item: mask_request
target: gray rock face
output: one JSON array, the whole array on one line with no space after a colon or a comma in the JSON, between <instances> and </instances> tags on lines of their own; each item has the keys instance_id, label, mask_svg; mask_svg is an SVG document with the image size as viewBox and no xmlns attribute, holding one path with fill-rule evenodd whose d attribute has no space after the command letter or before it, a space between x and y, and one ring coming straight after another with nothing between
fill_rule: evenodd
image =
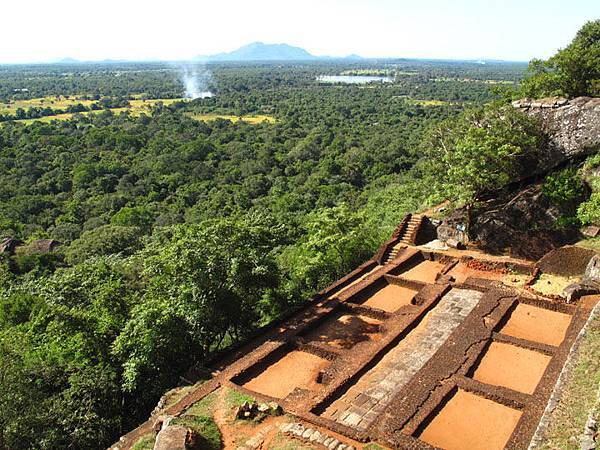
<instances>
[{"instance_id":1,"label":"gray rock face","mask_svg":"<svg viewBox=\"0 0 600 450\"><path fill-rule=\"evenodd\" d=\"M547 144L540 154L540 158L536 162L535 171L526 173L525 175L544 173L569 159L590 154L600 147L600 98L580 97L568 101L564 99L556 98L543 99L535 101L521 100L513 103L513 106L520 108L529 116L539 120L543 130L548 139Z\"/></svg>"},{"instance_id":2,"label":"gray rock face","mask_svg":"<svg viewBox=\"0 0 600 450\"><path fill-rule=\"evenodd\" d=\"M189 430L183 426L176 425L164 428L158 433L154 447L154 450L187 450L187 443L190 438L188 434Z\"/></svg>"},{"instance_id":3,"label":"gray rock face","mask_svg":"<svg viewBox=\"0 0 600 450\"><path fill-rule=\"evenodd\" d=\"M588 264L586 268L584 278L598 282L600 282L600 255L595 255L590 259Z\"/></svg>"},{"instance_id":4,"label":"gray rock face","mask_svg":"<svg viewBox=\"0 0 600 450\"><path fill-rule=\"evenodd\" d=\"M466 243L468 242L468 238L466 234L466 215L464 211L459 209L455 211L445 218L437 228L437 238L441 241L446 243L450 240L457 242Z\"/></svg>"},{"instance_id":5,"label":"gray rock face","mask_svg":"<svg viewBox=\"0 0 600 450\"><path fill-rule=\"evenodd\" d=\"M542 194L541 185L532 185L517 191L507 191L497 194L495 198L481 202L473 214L473 218L469 232L470 240L478 242L480 247L491 253L499 253L508 252L514 256L535 260L539 259L551 250L568 242L573 236L555 229L556 220L560 217L560 211L550 203L546 197ZM444 223L446 227L451 229L462 223L466 224L467 213L464 208L458 208Z\"/></svg>"},{"instance_id":6,"label":"gray rock face","mask_svg":"<svg viewBox=\"0 0 600 450\"><path fill-rule=\"evenodd\" d=\"M571 284L564 289L562 294L570 304L585 295L594 295L600 293L600 255L595 254L589 261L586 268L584 276L580 282Z\"/></svg>"},{"instance_id":7,"label":"gray rock face","mask_svg":"<svg viewBox=\"0 0 600 450\"><path fill-rule=\"evenodd\" d=\"M512 177L513 183L500 192L488 193L473 213L469 236L464 232L466 223L466 211L461 207L445 218L437 228L437 238L443 242L454 241L466 243L470 240L478 242L483 248L491 253L509 251L512 255L536 260L554 248L564 245L575 237L572 233L559 232L554 225L562 213L542 195L540 183L522 186L539 174L547 174L569 160L582 158L600 149L600 98L581 97L571 100L552 98L532 101L527 99L513 102L513 107L521 109L524 113L540 122L545 138L545 144L537 153L521 160Z\"/></svg>"}]
</instances>

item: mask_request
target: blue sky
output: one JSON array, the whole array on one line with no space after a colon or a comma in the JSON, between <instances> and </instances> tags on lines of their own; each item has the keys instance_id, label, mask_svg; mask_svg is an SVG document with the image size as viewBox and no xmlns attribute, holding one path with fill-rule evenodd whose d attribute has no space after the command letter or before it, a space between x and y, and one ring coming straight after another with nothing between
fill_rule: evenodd
<instances>
[{"instance_id":1,"label":"blue sky","mask_svg":"<svg viewBox=\"0 0 600 450\"><path fill-rule=\"evenodd\" d=\"M600 18L600 0L294 0L27 0L11 1L1 4L2 24L0 28L0 62L27 62L69 57L85 60L116 59L185 59L198 55L228 51L251 42L284 43L300 46L317 55L343 56L354 52L367 57L405 57L428 58L529 60L534 57L546 58L568 44L583 22Z\"/></svg>"}]
</instances>

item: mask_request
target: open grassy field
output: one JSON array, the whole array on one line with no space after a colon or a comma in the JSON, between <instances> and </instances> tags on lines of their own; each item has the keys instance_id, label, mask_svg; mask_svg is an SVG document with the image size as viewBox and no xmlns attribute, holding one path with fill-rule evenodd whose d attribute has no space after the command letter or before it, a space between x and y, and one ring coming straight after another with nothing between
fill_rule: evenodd
<instances>
[{"instance_id":1,"label":"open grassy field","mask_svg":"<svg viewBox=\"0 0 600 450\"><path fill-rule=\"evenodd\" d=\"M452 102L440 100L428 99L430 100L412 99L408 99L407 102L414 105L429 106L436 106L451 105L456 103Z\"/></svg>"},{"instance_id":2,"label":"open grassy field","mask_svg":"<svg viewBox=\"0 0 600 450\"><path fill-rule=\"evenodd\" d=\"M95 102L87 100L86 101L78 100L73 97L68 99L61 97L49 97L42 99L36 99L19 101L8 104L4 103L0 103L0 114L12 114L20 107L25 109L31 107L40 105L58 109L62 109L74 104L81 103L87 106ZM181 98L175 99L159 99L143 100L139 99L129 100L130 106L110 109L115 115L127 111L134 116L138 116L144 113L150 113L151 109L160 102L166 106L185 100ZM43 122L48 123L57 120L67 120L73 117L74 113L64 113L51 116L31 119L25 119L14 121L27 125L36 122ZM93 110L80 113L84 115L101 113L104 110ZM54 99L56 103L49 103Z\"/></svg>"},{"instance_id":3,"label":"open grassy field","mask_svg":"<svg viewBox=\"0 0 600 450\"><path fill-rule=\"evenodd\" d=\"M68 98L64 96L50 96L46 97L24 100L14 100L7 102L0 102L0 114L6 114L11 115L16 113L17 109L21 108L26 110L33 107L57 109L64 109L77 104L81 104L88 107L97 101L91 100L85 100L75 96L69 96Z\"/></svg>"},{"instance_id":4,"label":"open grassy field","mask_svg":"<svg viewBox=\"0 0 600 450\"><path fill-rule=\"evenodd\" d=\"M14 121L23 124L28 125L36 122L49 123L55 120L67 120L72 118L76 113L65 113L51 116L47 116L39 118L18 120ZM139 115L144 111L140 110L135 110L131 108L114 108L110 110L115 114L118 114L122 112L130 110L133 115ZM93 111L89 111L78 113L82 115L97 114L103 112L103 110L95 110Z\"/></svg>"},{"instance_id":5,"label":"open grassy field","mask_svg":"<svg viewBox=\"0 0 600 450\"><path fill-rule=\"evenodd\" d=\"M267 115L245 115L241 116L221 114L208 114L190 114L190 117L200 121L206 121L204 122L213 121L219 119L228 120L235 123L235 122L242 121L251 124L267 123L272 124L278 122L274 117Z\"/></svg>"}]
</instances>

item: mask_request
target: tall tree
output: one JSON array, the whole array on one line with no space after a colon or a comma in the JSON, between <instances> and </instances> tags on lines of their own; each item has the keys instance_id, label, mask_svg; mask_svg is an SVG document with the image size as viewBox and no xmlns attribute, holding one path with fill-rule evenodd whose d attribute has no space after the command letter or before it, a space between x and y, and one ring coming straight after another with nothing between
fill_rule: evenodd
<instances>
[{"instance_id":1,"label":"tall tree","mask_svg":"<svg viewBox=\"0 0 600 450\"><path fill-rule=\"evenodd\" d=\"M541 134L536 123L520 112L510 106L490 104L484 108L468 110L456 118L446 120L431 129L424 140L422 147L423 153L422 166L432 188L449 198L466 205L469 216L469 223L472 209L479 196L485 192L497 190L507 184L516 173L516 165L521 157L533 154L541 144Z\"/></svg>"},{"instance_id":2,"label":"tall tree","mask_svg":"<svg viewBox=\"0 0 600 450\"><path fill-rule=\"evenodd\" d=\"M565 48L560 50L553 56L547 60L533 59L529 66L529 75L522 84L521 93L526 96L537 98L553 95L560 95L569 97L586 96L600 96L600 20L589 21L580 29L571 43Z\"/></svg>"}]
</instances>

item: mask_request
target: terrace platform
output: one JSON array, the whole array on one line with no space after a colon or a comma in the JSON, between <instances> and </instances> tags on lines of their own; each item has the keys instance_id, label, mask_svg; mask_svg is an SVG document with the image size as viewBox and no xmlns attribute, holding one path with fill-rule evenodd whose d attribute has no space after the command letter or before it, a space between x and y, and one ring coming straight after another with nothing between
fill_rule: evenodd
<instances>
[{"instance_id":1,"label":"terrace platform","mask_svg":"<svg viewBox=\"0 0 600 450\"><path fill-rule=\"evenodd\" d=\"M286 413L309 428L357 443L376 442L388 448L431 449L435 447L450 449L527 449L572 346L597 301L584 300L575 304L532 293L523 287L533 276L533 262L511 258L489 257L478 252L432 251L417 246L400 246L397 238L370 260L320 293L313 302L284 320L263 331L252 341L236 349L214 364L213 369L217 374L203 391L189 394L171 408L173 413L179 413L222 385L264 401L276 401Z\"/></svg>"}]
</instances>

